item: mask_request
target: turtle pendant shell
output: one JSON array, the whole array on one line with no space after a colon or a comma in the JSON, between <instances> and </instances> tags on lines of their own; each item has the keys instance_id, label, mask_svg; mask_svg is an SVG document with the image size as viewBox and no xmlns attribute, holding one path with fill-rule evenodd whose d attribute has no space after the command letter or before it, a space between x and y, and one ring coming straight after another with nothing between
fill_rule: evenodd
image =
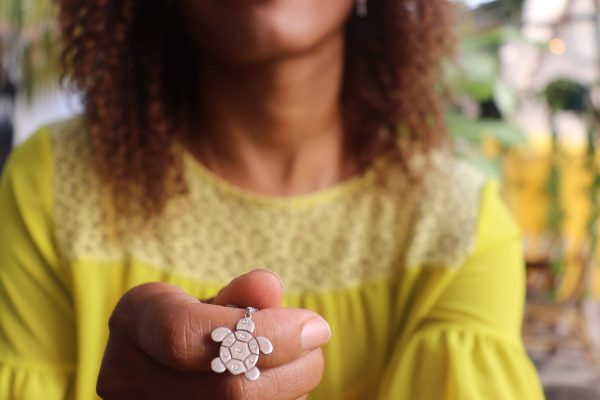
<instances>
[{"instance_id":1,"label":"turtle pendant shell","mask_svg":"<svg viewBox=\"0 0 600 400\"><path fill-rule=\"evenodd\" d=\"M259 349L256 339L252 337L252 335L245 331L236 331L231 333L226 337L221 346L219 357L229 371L235 375L246 372L254 367L258 361Z\"/></svg>"},{"instance_id":2,"label":"turtle pendant shell","mask_svg":"<svg viewBox=\"0 0 600 400\"><path fill-rule=\"evenodd\" d=\"M233 332L224 327L216 328L211 334L212 339L216 342L222 342L219 351L219 356L212 361L211 367L214 372L220 373L226 370L235 375L244 373L247 379L252 380L258 379L260 373L256 365L258 361L260 352L267 354L272 353L273 347L270 341L264 337L254 337L252 333L254 330L254 324L251 318L242 318L237 325L237 330Z\"/></svg>"}]
</instances>

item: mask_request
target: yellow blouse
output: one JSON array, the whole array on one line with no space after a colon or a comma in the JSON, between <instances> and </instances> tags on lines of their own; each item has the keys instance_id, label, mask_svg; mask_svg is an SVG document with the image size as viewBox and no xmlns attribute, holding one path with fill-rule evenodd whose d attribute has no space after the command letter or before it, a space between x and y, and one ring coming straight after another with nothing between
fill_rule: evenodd
<instances>
[{"instance_id":1,"label":"yellow blouse","mask_svg":"<svg viewBox=\"0 0 600 400\"><path fill-rule=\"evenodd\" d=\"M170 203L165 212L142 231L115 241L105 194L91 165L91 150L83 126L77 119L45 127L12 153L0 184L0 399L94 399L95 384L107 336L107 320L118 299L127 289L148 281L167 281L200 298L210 297L235 276L260 266L277 272L285 283L285 306L311 308L328 320L334 336L325 348L325 377L310 399L543 399L537 375L523 348L520 332L524 298L524 271L519 231L499 197L497 183L486 183L475 171L450 157L437 154L421 188L412 186L393 163L381 161L366 173L317 193L289 198L268 197L245 192L214 175L182 151L189 194Z\"/></svg>"}]
</instances>

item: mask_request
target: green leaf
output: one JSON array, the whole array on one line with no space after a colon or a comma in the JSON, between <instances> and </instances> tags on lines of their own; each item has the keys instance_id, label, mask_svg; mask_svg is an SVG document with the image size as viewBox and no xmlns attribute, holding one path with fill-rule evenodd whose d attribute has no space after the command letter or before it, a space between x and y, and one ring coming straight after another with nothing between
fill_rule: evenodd
<instances>
[{"instance_id":1,"label":"green leaf","mask_svg":"<svg viewBox=\"0 0 600 400\"><path fill-rule=\"evenodd\" d=\"M466 94L477 101L486 101L492 99L494 95L494 89L498 76L498 72L499 68L498 61L494 55L485 53L464 54L460 57L458 69L458 74L453 78L458 80L456 87L461 87Z\"/></svg>"},{"instance_id":2,"label":"green leaf","mask_svg":"<svg viewBox=\"0 0 600 400\"><path fill-rule=\"evenodd\" d=\"M464 74L469 77L469 79L493 82L498 78L499 64L498 59L492 54L485 52L481 53L472 53L462 54L459 59L459 65Z\"/></svg>"},{"instance_id":3,"label":"green leaf","mask_svg":"<svg viewBox=\"0 0 600 400\"><path fill-rule=\"evenodd\" d=\"M464 151L459 154L460 158L472 165L484 174L486 177L494 179L500 179L502 175L502 168L501 163L497 160L490 160L480 153L474 151L470 151L464 152Z\"/></svg>"},{"instance_id":4,"label":"green leaf","mask_svg":"<svg viewBox=\"0 0 600 400\"><path fill-rule=\"evenodd\" d=\"M485 51L490 51L496 53L499 48L506 42L511 41L523 40L523 36L517 28L509 25L499 25L482 31L480 30L468 33L462 36L458 45L458 49L460 53L475 53Z\"/></svg>"},{"instance_id":5,"label":"green leaf","mask_svg":"<svg viewBox=\"0 0 600 400\"><path fill-rule=\"evenodd\" d=\"M494 99L495 103L503 116L505 117L514 115L516 113L518 105L517 99L512 88L507 84L501 80L497 80L494 87Z\"/></svg>"},{"instance_id":6,"label":"green leaf","mask_svg":"<svg viewBox=\"0 0 600 400\"><path fill-rule=\"evenodd\" d=\"M514 124L501 120L490 120L481 120L477 121L477 124L481 130L482 133L492 137L505 147L511 148L527 144L527 139L523 130Z\"/></svg>"},{"instance_id":7,"label":"green leaf","mask_svg":"<svg viewBox=\"0 0 600 400\"><path fill-rule=\"evenodd\" d=\"M453 137L462 139L472 144L481 144L483 137L487 136L492 137L501 145L506 148L513 148L528 143L524 131L515 125L505 121L488 119L474 120L456 112L450 112L446 114L446 120L450 131Z\"/></svg>"},{"instance_id":8,"label":"green leaf","mask_svg":"<svg viewBox=\"0 0 600 400\"><path fill-rule=\"evenodd\" d=\"M453 137L459 139L463 140L471 144L481 144L481 132L476 122L469 118L456 112L448 112L446 115L446 120L448 128Z\"/></svg>"},{"instance_id":9,"label":"green leaf","mask_svg":"<svg viewBox=\"0 0 600 400\"><path fill-rule=\"evenodd\" d=\"M584 112L589 110L590 106L588 101L589 95L589 89L580 83L567 79L559 79L548 84L543 93L549 106L555 110L565 110L577 112Z\"/></svg>"}]
</instances>

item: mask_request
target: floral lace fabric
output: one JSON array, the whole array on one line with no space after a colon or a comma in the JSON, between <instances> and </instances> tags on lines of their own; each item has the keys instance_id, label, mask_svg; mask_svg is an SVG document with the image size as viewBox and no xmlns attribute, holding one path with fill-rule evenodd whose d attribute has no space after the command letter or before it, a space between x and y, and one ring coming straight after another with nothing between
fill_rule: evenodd
<instances>
[{"instance_id":1,"label":"floral lace fabric","mask_svg":"<svg viewBox=\"0 0 600 400\"><path fill-rule=\"evenodd\" d=\"M458 267L468 256L474 241L483 178L469 167L447 155L436 154L422 189L410 184L393 163L380 164L363 174L333 187L308 195L289 198L273 198L244 192L214 175L186 153L182 154L190 193L185 197L174 199L160 216L150 221L143 230L118 241L112 236L106 193L92 166L92 152L86 133L78 119L49 126L54 163L54 200L57 241L66 264L78 260L119 261L125 263L138 260L166 272L210 283L224 283L254 268L268 268L281 275L288 293L310 290L328 290L355 287L364 282L395 277L403 268L431 265ZM377 176L385 175L384 183Z\"/></svg>"}]
</instances>

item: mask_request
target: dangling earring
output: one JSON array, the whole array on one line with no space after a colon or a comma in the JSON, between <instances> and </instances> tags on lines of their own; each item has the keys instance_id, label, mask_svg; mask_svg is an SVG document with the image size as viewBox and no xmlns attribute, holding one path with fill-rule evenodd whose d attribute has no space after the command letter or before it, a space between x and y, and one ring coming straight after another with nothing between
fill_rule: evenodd
<instances>
[{"instance_id":1,"label":"dangling earring","mask_svg":"<svg viewBox=\"0 0 600 400\"><path fill-rule=\"evenodd\" d=\"M359 17L363 18L367 16L368 14L368 9L367 0L356 0L356 13Z\"/></svg>"}]
</instances>

